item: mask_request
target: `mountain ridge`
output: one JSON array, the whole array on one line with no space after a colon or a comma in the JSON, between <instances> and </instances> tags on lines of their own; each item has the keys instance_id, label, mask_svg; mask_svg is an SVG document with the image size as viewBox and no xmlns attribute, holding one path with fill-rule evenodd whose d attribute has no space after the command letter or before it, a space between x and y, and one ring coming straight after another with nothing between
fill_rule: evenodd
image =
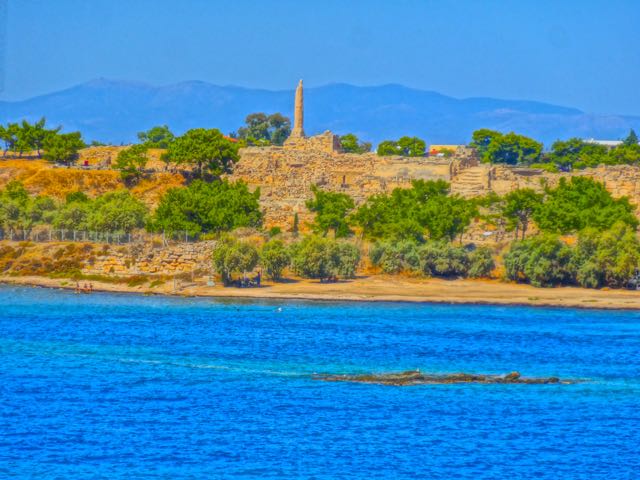
<instances>
[{"instance_id":1,"label":"mountain ridge","mask_svg":"<svg viewBox=\"0 0 640 480\"><path fill-rule=\"evenodd\" d=\"M422 90L395 84L372 86L357 86L345 83L331 83L324 86L305 88L305 129L309 135L331 130L338 134L355 133L364 140L376 143L406 135L418 135L429 143L467 143L474 129L488 128L504 131L515 131L543 141L548 147L553 140L572 137L617 139L625 136L631 127L640 130L640 116L591 114L575 108L529 100L507 100L488 97L455 98L430 90ZM23 100L0 102L0 123L25 119L32 121L45 116L51 125L63 125L65 131L80 130L87 141L96 140L117 144L135 141L138 132L159 124L167 124L178 134L195 127L218 128L224 132L234 131L242 125L247 114L259 111L280 112L292 118L294 90L277 90L257 89L232 85L221 86L198 80L188 80L166 85L156 86L143 82L97 78L68 88Z\"/></svg>"}]
</instances>

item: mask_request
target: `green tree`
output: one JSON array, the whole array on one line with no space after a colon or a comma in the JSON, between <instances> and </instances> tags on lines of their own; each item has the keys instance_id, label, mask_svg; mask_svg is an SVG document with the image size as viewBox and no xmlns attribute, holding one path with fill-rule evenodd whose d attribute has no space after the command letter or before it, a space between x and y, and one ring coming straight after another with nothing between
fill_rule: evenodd
<instances>
[{"instance_id":1,"label":"green tree","mask_svg":"<svg viewBox=\"0 0 640 480\"><path fill-rule=\"evenodd\" d=\"M403 272L410 272L420 270L421 259L418 244L410 240L403 240L399 241L389 241L376 243L371 250L369 256L373 265L381 268L382 272L388 274L395 274Z\"/></svg>"},{"instance_id":2,"label":"green tree","mask_svg":"<svg viewBox=\"0 0 640 480\"><path fill-rule=\"evenodd\" d=\"M507 227L510 229L515 229L515 237L518 238L518 231L522 231L522 238L525 238L529 223L534 213L541 203L543 196L531 189L525 188L515 190L509 193L505 197L505 202L502 211L503 216L507 219Z\"/></svg>"},{"instance_id":3,"label":"green tree","mask_svg":"<svg viewBox=\"0 0 640 480\"><path fill-rule=\"evenodd\" d=\"M371 150L371 143L367 142L360 142L357 136L352 133L351 133L340 136L340 141L342 149L345 153L353 153L360 154L368 152Z\"/></svg>"},{"instance_id":4,"label":"green tree","mask_svg":"<svg viewBox=\"0 0 640 480\"><path fill-rule=\"evenodd\" d=\"M268 119L270 140L273 145L283 145L284 141L288 138L291 132L291 126L290 119L279 113L276 113L269 115Z\"/></svg>"},{"instance_id":5,"label":"green tree","mask_svg":"<svg viewBox=\"0 0 640 480\"><path fill-rule=\"evenodd\" d=\"M86 220L87 226L90 230L102 232L121 233L129 233L133 230L144 226L148 212L147 207L133 196L128 190L118 190L103 194L95 199L91 204L91 209Z\"/></svg>"},{"instance_id":6,"label":"green tree","mask_svg":"<svg viewBox=\"0 0 640 480\"><path fill-rule=\"evenodd\" d=\"M238 129L237 135L241 139L246 141L250 145L267 145L271 144L278 145L282 145L289 136L291 131L290 119L284 116L280 113L276 113L269 115L258 111L247 116L245 120L245 126Z\"/></svg>"},{"instance_id":7,"label":"green tree","mask_svg":"<svg viewBox=\"0 0 640 480\"><path fill-rule=\"evenodd\" d=\"M466 276L469 268L469 258L465 249L461 247L455 247L449 243L444 241L436 241L434 242L428 242L421 246L419 253L423 273L428 276L438 276L447 278L451 277Z\"/></svg>"},{"instance_id":8,"label":"green tree","mask_svg":"<svg viewBox=\"0 0 640 480\"><path fill-rule=\"evenodd\" d=\"M15 232L19 230L25 230L28 224L27 213L29 206L30 199L28 193L21 182L13 180L8 183L3 190L0 191L0 224L4 230Z\"/></svg>"},{"instance_id":9,"label":"green tree","mask_svg":"<svg viewBox=\"0 0 640 480\"><path fill-rule=\"evenodd\" d=\"M608 150L605 146L592 143L588 143L578 138L572 138L563 142L559 140L553 143L551 151L547 157L548 161L553 163L566 170L573 167L578 168L593 167L606 162Z\"/></svg>"},{"instance_id":10,"label":"green tree","mask_svg":"<svg viewBox=\"0 0 640 480\"><path fill-rule=\"evenodd\" d=\"M24 119L20 125L17 129L14 127L16 134L13 144L13 148L18 151L21 156L24 151L36 150L38 157L41 157L41 152L47 139L52 136L56 135L61 127L51 130L45 128L47 118L43 117L32 125Z\"/></svg>"},{"instance_id":11,"label":"green tree","mask_svg":"<svg viewBox=\"0 0 640 480\"><path fill-rule=\"evenodd\" d=\"M540 159L542 151L542 144L530 138L510 132L508 134L495 137L492 139L486 149L483 160L493 163L503 163L511 165L522 164L529 164L537 162Z\"/></svg>"},{"instance_id":12,"label":"green tree","mask_svg":"<svg viewBox=\"0 0 640 480\"><path fill-rule=\"evenodd\" d=\"M385 156L400 155L400 151L397 142L389 140L385 140L378 145L377 150L377 155L381 156Z\"/></svg>"},{"instance_id":13,"label":"green tree","mask_svg":"<svg viewBox=\"0 0 640 480\"><path fill-rule=\"evenodd\" d=\"M571 177L570 182L562 178L557 187L547 191L545 201L534 211L533 218L540 229L547 232L564 233L576 232L588 227L592 227L600 230L609 229L616 221L621 221L633 227L637 227L638 221L634 214L634 208L625 196L619 199L613 199L602 183L587 177Z\"/></svg>"},{"instance_id":14,"label":"green tree","mask_svg":"<svg viewBox=\"0 0 640 480\"><path fill-rule=\"evenodd\" d=\"M486 129L480 129L473 132L472 136L472 140L470 145L475 148L482 159L487 162L490 160L487 157L487 150L490 144L496 139L502 137L502 133L494 130Z\"/></svg>"},{"instance_id":15,"label":"green tree","mask_svg":"<svg viewBox=\"0 0 640 480\"><path fill-rule=\"evenodd\" d=\"M628 135L623 142L624 145L629 146L634 146L638 145L639 140L637 135L633 129L631 129Z\"/></svg>"},{"instance_id":16,"label":"green tree","mask_svg":"<svg viewBox=\"0 0 640 480\"><path fill-rule=\"evenodd\" d=\"M412 189L395 188L390 195L382 194L371 196L357 210L351 217L351 221L362 229L363 237L371 239L412 239L417 242L423 242L426 237L436 240L445 238L451 240L462 234L471 221L478 213L475 203L455 195L449 195L449 184L444 181L429 181L417 180L412 182Z\"/></svg>"},{"instance_id":17,"label":"green tree","mask_svg":"<svg viewBox=\"0 0 640 480\"><path fill-rule=\"evenodd\" d=\"M238 131L238 137L249 141L249 143L253 144L261 140L265 141L266 144L270 143L270 137L268 115L262 112L256 112L248 115L245 120L246 127L241 127Z\"/></svg>"},{"instance_id":18,"label":"green tree","mask_svg":"<svg viewBox=\"0 0 640 480\"><path fill-rule=\"evenodd\" d=\"M163 125L159 126L155 126L146 131L139 132L137 135L140 142L147 148L160 148L164 149L168 148L175 138L174 134L172 133L167 125Z\"/></svg>"},{"instance_id":19,"label":"green tree","mask_svg":"<svg viewBox=\"0 0 640 480\"><path fill-rule=\"evenodd\" d=\"M57 204L52 198L45 196L30 197L24 186L21 182L13 180L9 182L2 191L0 189L0 227L4 230L12 232L21 231L29 232L35 225L50 223L55 215L57 208Z\"/></svg>"},{"instance_id":20,"label":"green tree","mask_svg":"<svg viewBox=\"0 0 640 480\"><path fill-rule=\"evenodd\" d=\"M231 282L233 274L250 272L257 266L259 259L259 255L256 247L245 242L242 242L227 235L218 240L212 253L213 265L215 269L221 276L226 287Z\"/></svg>"},{"instance_id":21,"label":"green tree","mask_svg":"<svg viewBox=\"0 0 640 480\"><path fill-rule=\"evenodd\" d=\"M361 256L359 248L355 245L351 243L342 241L344 242L335 242L333 246L332 253L334 264L334 269L335 275L345 278L354 278L360 261Z\"/></svg>"},{"instance_id":22,"label":"green tree","mask_svg":"<svg viewBox=\"0 0 640 480\"><path fill-rule=\"evenodd\" d=\"M292 246L292 267L297 274L303 277L324 280L340 275L349 278L355 275L356 269L360 259L359 250L354 246L346 242L337 242L331 239L314 236L308 236Z\"/></svg>"},{"instance_id":23,"label":"green tree","mask_svg":"<svg viewBox=\"0 0 640 480\"><path fill-rule=\"evenodd\" d=\"M194 181L187 187L175 188L168 190L161 200L149 224L149 229L153 231L163 231L172 232L185 231L191 234L213 232L229 231L240 227L257 227L261 225L262 215L259 203L260 189L250 192L246 184L240 181L233 183L229 182L225 179L209 183L199 180Z\"/></svg>"},{"instance_id":24,"label":"green tree","mask_svg":"<svg viewBox=\"0 0 640 480\"><path fill-rule=\"evenodd\" d=\"M310 211L316 213L315 219L312 225L314 232L326 235L330 230L334 232L335 238L340 238L348 236L352 233L347 220L349 212L353 209L355 205L352 198L345 194L341 193L330 192L319 189L316 185L312 185L311 188L314 198L307 201L306 206Z\"/></svg>"},{"instance_id":25,"label":"green tree","mask_svg":"<svg viewBox=\"0 0 640 480\"><path fill-rule=\"evenodd\" d=\"M398 140L397 145L401 155L411 157L421 157L425 155L426 151L426 142L418 137L413 137L403 136Z\"/></svg>"},{"instance_id":26,"label":"green tree","mask_svg":"<svg viewBox=\"0 0 640 480\"><path fill-rule=\"evenodd\" d=\"M282 278L282 272L291 264L291 256L285 244L280 240L271 240L264 244L260 252L260 263L264 269L267 276L276 282Z\"/></svg>"},{"instance_id":27,"label":"green tree","mask_svg":"<svg viewBox=\"0 0 640 480\"><path fill-rule=\"evenodd\" d=\"M629 286L630 282L636 277L640 263L640 244L634 228L622 222L617 222L609 229L601 232L591 227L580 232L574 254L574 267L576 271L576 280L581 286L589 288L599 288L605 285L614 288L621 288Z\"/></svg>"},{"instance_id":28,"label":"green tree","mask_svg":"<svg viewBox=\"0 0 640 480\"><path fill-rule=\"evenodd\" d=\"M611 149L608 153L607 157L605 157L605 163L612 165L636 165L640 164L640 145L636 144L631 145L623 144Z\"/></svg>"},{"instance_id":29,"label":"green tree","mask_svg":"<svg viewBox=\"0 0 640 480\"><path fill-rule=\"evenodd\" d=\"M73 132L64 134L56 134L47 136L42 146L44 153L43 157L49 161L59 163L70 164L79 158L79 150L86 147L79 132Z\"/></svg>"},{"instance_id":30,"label":"green tree","mask_svg":"<svg viewBox=\"0 0 640 480\"><path fill-rule=\"evenodd\" d=\"M201 177L205 171L215 176L225 173L231 173L233 166L238 160L238 146L224 137L218 129L205 129L199 128L190 130L170 143L164 158L168 162L195 167L196 176Z\"/></svg>"},{"instance_id":31,"label":"green tree","mask_svg":"<svg viewBox=\"0 0 640 480\"><path fill-rule=\"evenodd\" d=\"M507 278L511 280L530 283L538 287L546 287L571 282L573 277L572 268L572 250L555 235L540 235L512 243L510 249L504 256L504 262Z\"/></svg>"},{"instance_id":32,"label":"green tree","mask_svg":"<svg viewBox=\"0 0 640 480\"><path fill-rule=\"evenodd\" d=\"M15 146L18 141L18 137L20 129L20 125L16 123L9 123L6 127L0 124L0 138L5 144L4 152L4 156L6 156L7 152L15 150Z\"/></svg>"},{"instance_id":33,"label":"green tree","mask_svg":"<svg viewBox=\"0 0 640 480\"><path fill-rule=\"evenodd\" d=\"M30 200L26 214L30 225L45 224L51 224L55 217L59 206L56 204L55 200L47 196L38 196Z\"/></svg>"},{"instance_id":34,"label":"green tree","mask_svg":"<svg viewBox=\"0 0 640 480\"><path fill-rule=\"evenodd\" d=\"M469 254L469 263L468 276L472 278L483 278L490 277L491 273L495 269L495 264L491 250L486 247L481 247L476 249Z\"/></svg>"},{"instance_id":35,"label":"green tree","mask_svg":"<svg viewBox=\"0 0 640 480\"><path fill-rule=\"evenodd\" d=\"M140 180L148 161L147 150L147 146L144 144L135 144L119 152L116 160L115 167L116 169L120 170L122 179L127 182Z\"/></svg>"},{"instance_id":36,"label":"green tree","mask_svg":"<svg viewBox=\"0 0 640 480\"><path fill-rule=\"evenodd\" d=\"M87 221L92 210L92 201L82 192L74 192L67 195L65 202L58 210L52 222L53 226L57 229L68 230L88 230L88 225Z\"/></svg>"}]
</instances>

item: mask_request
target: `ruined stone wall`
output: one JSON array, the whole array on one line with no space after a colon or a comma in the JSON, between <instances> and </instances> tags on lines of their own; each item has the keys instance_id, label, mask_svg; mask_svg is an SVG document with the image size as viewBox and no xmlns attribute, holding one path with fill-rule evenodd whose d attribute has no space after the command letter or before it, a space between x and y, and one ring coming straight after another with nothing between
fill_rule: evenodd
<instances>
[{"instance_id":1,"label":"ruined stone wall","mask_svg":"<svg viewBox=\"0 0 640 480\"><path fill-rule=\"evenodd\" d=\"M83 269L83 273L90 274L108 275L112 274L117 275L172 275L183 273L191 273L195 271L211 271L211 255L215 242L210 240L191 244L180 244L167 246L157 245L150 243L136 244L110 248L101 255L96 256L91 263L87 263Z\"/></svg>"},{"instance_id":2,"label":"ruined stone wall","mask_svg":"<svg viewBox=\"0 0 640 480\"><path fill-rule=\"evenodd\" d=\"M490 180L491 190L502 195L519 188L531 188L541 192L545 184L552 187L558 184L560 178L569 178L573 176L582 176L589 177L604 184L608 191L616 198L627 196L636 206L640 207L640 168L635 166L622 165L604 166L579 170L569 173L550 173L538 170L530 169L511 168L502 166L493 167ZM640 209L636 213L640 213Z\"/></svg>"},{"instance_id":3,"label":"ruined stone wall","mask_svg":"<svg viewBox=\"0 0 640 480\"><path fill-rule=\"evenodd\" d=\"M517 188L531 188L541 191L544 185L555 186L561 178L569 178L573 176L585 176L604 183L606 187L614 197L628 196L635 203L640 203L640 168L633 166L622 165L604 166L589 168L568 173L550 173L538 170L530 169L511 168L502 166L497 166L492 169L491 189L501 195L505 194Z\"/></svg>"},{"instance_id":4,"label":"ruined stone wall","mask_svg":"<svg viewBox=\"0 0 640 480\"><path fill-rule=\"evenodd\" d=\"M294 215L298 213L300 222L312 221L313 217L306 209L305 203L311 196L310 186L314 184L326 190L347 193L359 204L374 194L389 192L397 187L409 187L414 179L450 181L453 169L464 168L466 160L461 156L446 158L381 157L374 153L360 154L342 154L315 149L296 149L286 147L247 147L240 151L241 158L230 177L233 180L243 179L251 188L261 188L261 202L265 210L265 225L270 226L277 225L285 229L292 225Z\"/></svg>"},{"instance_id":5,"label":"ruined stone wall","mask_svg":"<svg viewBox=\"0 0 640 480\"><path fill-rule=\"evenodd\" d=\"M284 148L290 150L309 152L322 152L331 154L334 153L341 153L342 149L339 137L328 131L327 131L322 134L309 137L291 136L285 141Z\"/></svg>"}]
</instances>

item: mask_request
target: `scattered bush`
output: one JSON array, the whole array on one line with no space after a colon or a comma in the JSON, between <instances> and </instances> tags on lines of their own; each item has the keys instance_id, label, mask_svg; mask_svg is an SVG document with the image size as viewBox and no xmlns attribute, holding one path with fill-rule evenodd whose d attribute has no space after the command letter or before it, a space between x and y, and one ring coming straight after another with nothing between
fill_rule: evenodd
<instances>
[{"instance_id":1,"label":"scattered bush","mask_svg":"<svg viewBox=\"0 0 640 480\"><path fill-rule=\"evenodd\" d=\"M420 248L419 252L422 272L428 276L452 277L461 276L465 276L469 268L469 260L468 255L465 249L461 247L457 247L447 242L440 241L438 242L428 242Z\"/></svg>"},{"instance_id":2,"label":"scattered bush","mask_svg":"<svg viewBox=\"0 0 640 480\"><path fill-rule=\"evenodd\" d=\"M504 257L504 261L507 279L526 282L538 287L545 287L572 282L572 250L555 235L541 235L524 240L514 242Z\"/></svg>"},{"instance_id":3,"label":"scattered bush","mask_svg":"<svg viewBox=\"0 0 640 480\"><path fill-rule=\"evenodd\" d=\"M472 278L486 278L491 276L491 273L495 267L492 251L486 247L481 247L476 249L469 254L469 263L468 276Z\"/></svg>"},{"instance_id":4,"label":"scattered bush","mask_svg":"<svg viewBox=\"0 0 640 480\"><path fill-rule=\"evenodd\" d=\"M381 268L384 274L396 274L402 272L416 271L420 269L420 256L418 246L415 242L409 241L400 241L398 242L383 242L375 244L370 251L370 258L373 265Z\"/></svg>"},{"instance_id":5,"label":"scattered bush","mask_svg":"<svg viewBox=\"0 0 640 480\"><path fill-rule=\"evenodd\" d=\"M242 242L227 235L222 237L217 243L213 251L212 257L215 270L220 274L225 285L230 283L233 274L250 272L257 266L259 259L259 255L256 247L245 242Z\"/></svg>"},{"instance_id":6,"label":"scattered bush","mask_svg":"<svg viewBox=\"0 0 640 480\"><path fill-rule=\"evenodd\" d=\"M291 256L288 249L281 240L271 240L264 244L260 252L260 263L264 269L266 276L271 279L277 281L281 279L283 270L289 266L291 262Z\"/></svg>"},{"instance_id":7,"label":"scattered bush","mask_svg":"<svg viewBox=\"0 0 640 480\"><path fill-rule=\"evenodd\" d=\"M330 239L313 236L308 236L298 243L292 246L292 265L295 272L299 275L306 278L329 279L337 276L350 277L354 276L360 257L357 247L348 243L341 243Z\"/></svg>"}]
</instances>

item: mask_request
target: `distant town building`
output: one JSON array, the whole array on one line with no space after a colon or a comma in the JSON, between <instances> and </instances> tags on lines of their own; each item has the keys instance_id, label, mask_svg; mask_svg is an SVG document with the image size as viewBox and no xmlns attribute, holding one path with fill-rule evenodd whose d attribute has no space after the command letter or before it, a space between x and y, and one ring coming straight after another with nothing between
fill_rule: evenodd
<instances>
[{"instance_id":1,"label":"distant town building","mask_svg":"<svg viewBox=\"0 0 640 480\"><path fill-rule=\"evenodd\" d=\"M429 155L436 156L440 155L443 156L449 152L452 154L456 153L458 149L464 147L464 145L431 145L429 149Z\"/></svg>"},{"instance_id":2,"label":"distant town building","mask_svg":"<svg viewBox=\"0 0 640 480\"><path fill-rule=\"evenodd\" d=\"M585 143L587 143L601 145L605 146L609 148L613 148L622 144L623 142L620 140L599 140L592 138L588 139L584 139Z\"/></svg>"}]
</instances>

